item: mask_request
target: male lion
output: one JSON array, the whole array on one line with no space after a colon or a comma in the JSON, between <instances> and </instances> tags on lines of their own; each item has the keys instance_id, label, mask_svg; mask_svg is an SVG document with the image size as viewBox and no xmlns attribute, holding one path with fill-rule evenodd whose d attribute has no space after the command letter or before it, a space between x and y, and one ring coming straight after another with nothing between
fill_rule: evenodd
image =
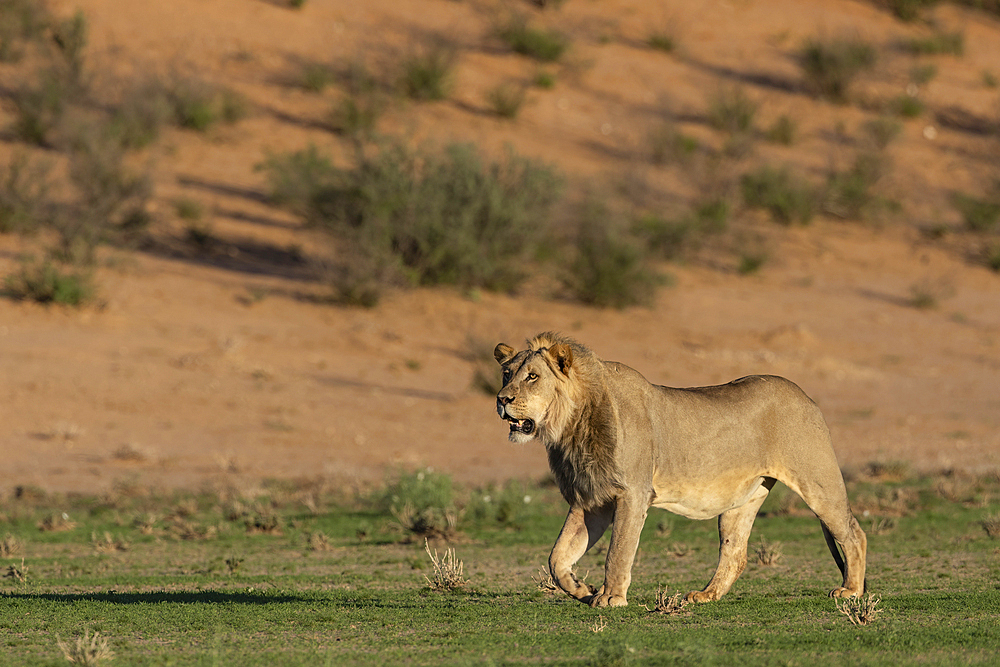
<instances>
[{"instance_id":1,"label":"male lion","mask_svg":"<svg viewBox=\"0 0 1000 667\"><path fill-rule=\"evenodd\" d=\"M651 385L638 371L619 363L604 361L574 340L545 332L528 341L528 349L519 352L502 342L493 353L503 370L503 387L497 395L497 411L510 425L510 441L525 443L537 438L545 445L551 468L570 510L548 561L552 577L568 595L596 607L626 605L632 565L649 506L656 506L696 520L719 516L720 556L716 573L703 591L690 591L685 599L705 603L723 596L746 567L748 538L758 509L778 479L797 493L818 516L828 545L843 576L843 585L830 592L833 597L860 596L864 590L867 539L851 511L827 426L817 406L791 381L775 376L749 376L724 385L684 389ZM612 525L604 584L597 590L578 581L571 569Z\"/></svg>"}]
</instances>

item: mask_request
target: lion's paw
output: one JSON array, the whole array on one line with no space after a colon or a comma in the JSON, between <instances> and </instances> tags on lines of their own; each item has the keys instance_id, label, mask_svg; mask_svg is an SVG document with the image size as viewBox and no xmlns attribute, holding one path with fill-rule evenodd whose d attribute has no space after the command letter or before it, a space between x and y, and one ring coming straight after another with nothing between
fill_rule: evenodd
<instances>
[{"instance_id":1,"label":"lion's paw","mask_svg":"<svg viewBox=\"0 0 1000 667\"><path fill-rule=\"evenodd\" d=\"M627 600L624 596L608 594L609 593L599 593L601 594L594 595L589 602L590 607L610 607L627 606Z\"/></svg>"},{"instance_id":2,"label":"lion's paw","mask_svg":"<svg viewBox=\"0 0 1000 667\"><path fill-rule=\"evenodd\" d=\"M715 601L719 598L710 592L702 591L691 591L685 595L684 600L687 602L694 602L701 603Z\"/></svg>"},{"instance_id":3,"label":"lion's paw","mask_svg":"<svg viewBox=\"0 0 1000 667\"><path fill-rule=\"evenodd\" d=\"M859 597L863 594L861 591L856 590L843 587L837 587L830 592L829 597L836 598Z\"/></svg>"}]
</instances>

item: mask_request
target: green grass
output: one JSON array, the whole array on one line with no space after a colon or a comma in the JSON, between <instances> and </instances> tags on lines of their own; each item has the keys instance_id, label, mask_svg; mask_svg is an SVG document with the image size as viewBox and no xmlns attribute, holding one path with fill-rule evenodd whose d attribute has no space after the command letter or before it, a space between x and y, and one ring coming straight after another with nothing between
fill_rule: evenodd
<instances>
[{"instance_id":1,"label":"green grass","mask_svg":"<svg viewBox=\"0 0 1000 667\"><path fill-rule=\"evenodd\" d=\"M486 99L490 108L497 116L507 119L512 119L516 118L526 98L526 91L523 86L513 83L505 83L492 88L486 93Z\"/></svg>"},{"instance_id":2,"label":"green grass","mask_svg":"<svg viewBox=\"0 0 1000 667\"><path fill-rule=\"evenodd\" d=\"M882 597L882 614L868 626L854 627L825 594L840 580L814 517L783 502L778 487L756 521L751 544L781 542L783 559L768 567L752 561L730 593L719 602L688 606L676 617L649 612L659 588L678 593L703 587L714 569L718 547L715 521L691 521L652 509L644 528L627 608L592 610L560 594L542 593L536 582L564 516L566 506L552 487L528 485L453 490L453 497L467 508L460 522L461 540L431 545L441 553L449 546L464 563L465 588L442 592L430 590L431 563L421 540L407 541L378 503L310 486L268 486L261 497L241 497L229 491L158 495L125 487L105 496L47 496L28 488L5 502L0 529L13 546L0 565L19 574L0 580L1 659L5 665L65 665L56 635L66 644L99 632L116 656L106 664L150 665L621 664L817 664L910 665L992 664L999 639L998 540L987 535L984 524L1000 510L997 478L951 477L891 483L857 482L849 485L855 510L869 534L868 587ZM530 510L513 524L473 509L477 504L500 506L505 493L508 502ZM607 536L578 565L593 584L602 578ZM255 532L245 517L253 513L276 516L277 532ZM69 516L65 531L41 531L46 516ZM888 513L897 518L877 533L869 525Z\"/></svg>"},{"instance_id":3,"label":"green grass","mask_svg":"<svg viewBox=\"0 0 1000 667\"><path fill-rule=\"evenodd\" d=\"M413 100L432 101L446 99L451 89L457 56L454 49L442 43L433 43L422 50L413 52L402 62L399 84L405 95Z\"/></svg>"}]
</instances>

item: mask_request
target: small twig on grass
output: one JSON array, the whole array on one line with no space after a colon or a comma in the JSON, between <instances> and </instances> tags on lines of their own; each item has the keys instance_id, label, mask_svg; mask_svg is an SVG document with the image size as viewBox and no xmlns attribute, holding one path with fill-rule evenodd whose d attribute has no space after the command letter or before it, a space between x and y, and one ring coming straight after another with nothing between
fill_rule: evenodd
<instances>
[{"instance_id":1,"label":"small twig on grass","mask_svg":"<svg viewBox=\"0 0 1000 667\"><path fill-rule=\"evenodd\" d=\"M429 587L433 590L454 590L464 587L468 582L463 575L464 563L457 558L453 548L446 549L444 556L439 558L436 549L432 552L425 537L425 550L432 562L434 570L432 578L425 577Z\"/></svg>"},{"instance_id":2,"label":"small twig on grass","mask_svg":"<svg viewBox=\"0 0 1000 667\"><path fill-rule=\"evenodd\" d=\"M542 592L548 594L557 593L559 589L554 580L549 570L543 567L539 571L536 577L533 578L536 584L537 589Z\"/></svg>"},{"instance_id":3,"label":"small twig on grass","mask_svg":"<svg viewBox=\"0 0 1000 667\"><path fill-rule=\"evenodd\" d=\"M603 616L599 616L598 620L594 622L590 629L595 633L599 633L604 631L607 626L607 622Z\"/></svg>"},{"instance_id":4,"label":"small twig on grass","mask_svg":"<svg viewBox=\"0 0 1000 667\"><path fill-rule=\"evenodd\" d=\"M649 612L659 613L670 616L675 616L688 614L691 612L683 612L684 607L689 603L680 592L669 597L666 588L660 589L658 586L654 606L651 608L644 604L643 607Z\"/></svg>"},{"instance_id":5,"label":"small twig on grass","mask_svg":"<svg viewBox=\"0 0 1000 667\"><path fill-rule=\"evenodd\" d=\"M844 598L834 601L838 611L847 616L851 623L857 626L864 626L869 624L874 621L883 610L877 607L881 602L881 597L873 594L869 594L865 596Z\"/></svg>"}]
</instances>

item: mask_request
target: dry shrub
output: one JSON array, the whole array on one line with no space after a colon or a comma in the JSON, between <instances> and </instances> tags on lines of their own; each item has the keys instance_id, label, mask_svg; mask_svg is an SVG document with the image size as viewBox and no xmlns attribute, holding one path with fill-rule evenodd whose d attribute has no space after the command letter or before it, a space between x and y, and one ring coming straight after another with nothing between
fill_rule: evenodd
<instances>
[{"instance_id":1,"label":"dry shrub","mask_svg":"<svg viewBox=\"0 0 1000 667\"><path fill-rule=\"evenodd\" d=\"M37 524L38 529L43 532L59 532L71 530L76 527L76 523L69 518L68 514L63 512L50 514Z\"/></svg>"},{"instance_id":2,"label":"dry shrub","mask_svg":"<svg viewBox=\"0 0 1000 667\"><path fill-rule=\"evenodd\" d=\"M96 532L92 532L91 541L95 549L99 553L113 553L121 551L128 551L130 544L124 540L121 536L112 536L110 532L105 531L102 537L98 537Z\"/></svg>"},{"instance_id":3,"label":"dry shrub","mask_svg":"<svg viewBox=\"0 0 1000 667\"><path fill-rule=\"evenodd\" d=\"M2 577L6 579L10 579L19 583L25 583L27 578L27 573L29 569L25 564L22 557L20 567L13 565L8 566L6 573Z\"/></svg>"},{"instance_id":4,"label":"dry shrub","mask_svg":"<svg viewBox=\"0 0 1000 667\"><path fill-rule=\"evenodd\" d=\"M983 528L989 537L995 539L1000 538L1000 514L990 514L985 517L981 523Z\"/></svg>"},{"instance_id":5,"label":"dry shrub","mask_svg":"<svg viewBox=\"0 0 1000 667\"><path fill-rule=\"evenodd\" d=\"M466 586L469 582L463 577L464 563L456 557L455 550L451 548L446 549L444 556L439 558L436 548L432 553L426 538L425 541L425 550L433 563L433 578L424 577L430 590L443 590L447 591L460 589Z\"/></svg>"},{"instance_id":6,"label":"dry shrub","mask_svg":"<svg viewBox=\"0 0 1000 667\"><path fill-rule=\"evenodd\" d=\"M102 638L96 630L92 636L89 630L86 630L84 635L76 639L75 643L63 642L56 634L57 644L68 662L76 665L91 666L99 664L103 660L113 658L114 654L109 645L107 638Z\"/></svg>"},{"instance_id":7,"label":"dry shrub","mask_svg":"<svg viewBox=\"0 0 1000 667\"><path fill-rule=\"evenodd\" d=\"M762 538L759 545L756 548L754 553L758 563L765 566L769 566L777 564L783 556L782 549L782 544L779 542L768 542Z\"/></svg>"},{"instance_id":8,"label":"dry shrub","mask_svg":"<svg viewBox=\"0 0 1000 667\"><path fill-rule=\"evenodd\" d=\"M330 545L328 536L322 532L310 532L307 536L307 549L311 551L328 551L332 550L332 546Z\"/></svg>"},{"instance_id":9,"label":"dry shrub","mask_svg":"<svg viewBox=\"0 0 1000 667\"><path fill-rule=\"evenodd\" d=\"M658 586L655 601L653 608L643 605L647 611L670 616L686 615L691 613L682 611L688 603L684 598L683 594L679 593L672 595L668 595L666 588L660 589Z\"/></svg>"},{"instance_id":10,"label":"dry shrub","mask_svg":"<svg viewBox=\"0 0 1000 667\"><path fill-rule=\"evenodd\" d=\"M21 551L23 544L18 538L8 533L0 543L0 557L5 558L9 557Z\"/></svg>"},{"instance_id":11,"label":"dry shrub","mask_svg":"<svg viewBox=\"0 0 1000 667\"><path fill-rule=\"evenodd\" d=\"M857 626L864 626L876 620L877 616L884 610L877 608L881 602L881 597L873 594L869 594L865 596L837 599L835 603L838 611L848 617L851 623Z\"/></svg>"},{"instance_id":12,"label":"dry shrub","mask_svg":"<svg viewBox=\"0 0 1000 667\"><path fill-rule=\"evenodd\" d=\"M553 594L558 593L559 589L550 572L547 568L540 568L539 573L532 579L535 581L537 590L547 594Z\"/></svg>"}]
</instances>

